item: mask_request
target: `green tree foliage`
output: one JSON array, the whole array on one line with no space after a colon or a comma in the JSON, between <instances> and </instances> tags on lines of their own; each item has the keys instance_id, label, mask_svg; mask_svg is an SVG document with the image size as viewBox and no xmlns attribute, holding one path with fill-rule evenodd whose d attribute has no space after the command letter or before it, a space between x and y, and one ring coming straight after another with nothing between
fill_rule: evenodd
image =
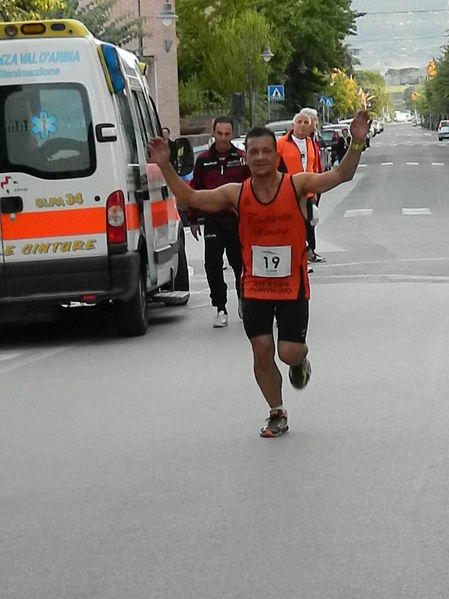
<instances>
[{"instance_id":1,"label":"green tree foliage","mask_svg":"<svg viewBox=\"0 0 449 599\"><path fill-rule=\"evenodd\" d=\"M42 18L42 16L50 13L54 10L59 10L63 8L64 4L61 0L1 0L0 5L0 20L5 21L11 21L35 19Z\"/></svg>"},{"instance_id":2,"label":"green tree foliage","mask_svg":"<svg viewBox=\"0 0 449 599\"><path fill-rule=\"evenodd\" d=\"M216 101L221 104L229 105L229 100L232 92L237 91L246 92L248 80L248 56L250 64L251 83L255 93L264 93L270 67L261 61L260 54L263 44L269 39L276 49L277 39L263 15L246 7L252 2L227 0L220 2L189 0L178 0L176 5L179 18L178 34L179 38L178 58L180 85L180 110L184 115L194 95L201 99L202 105ZM204 93L200 94L198 88L202 89Z\"/></svg>"},{"instance_id":3,"label":"green tree foliage","mask_svg":"<svg viewBox=\"0 0 449 599\"><path fill-rule=\"evenodd\" d=\"M368 70L357 70L355 73L355 78L358 89L362 89L369 99L369 111L372 116L376 118L381 117L385 110L391 111L392 107L392 100L390 95L386 90L385 80L379 72Z\"/></svg>"},{"instance_id":4,"label":"green tree foliage","mask_svg":"<svg viewBox=\"0 0 449 599\"><path fill-rule=\"evenodd\" d=\"M119 45L125 45L143 33L141 19L137 18L131 18L127 15L113 16L113 9L117 0L92 0L87 4L80 5L79 0L1 0L0 13L3 20L18 20L52 18L76 18L83 22L90 31L97 37L105 41Z\"/></svg>"},{"instance_id":5,"label":"green tree foliage","mask_svg":"<svg viewBox=\"0 0 449 599\"><path fill-rule=\"evenodd\" d=\"M326 90L326 95L331 96L333 99L332 113L334 117L340 118L352 116L358 104L355 82L352 77L348 77L343 70L335 70L331 81Z\"/></svg>"},{"instance_id":6,"label":"green tree foliage","mask_svg":"<svg viewBox=\"0 0 449 599\"><path fill-rule=\"evenodd\" d=\"M199 85L205 90L213 90L228 101L230 92L246 90L248 45L250 50L253 87L261 97L265 95L265 83L285 83L290 112L294 112L299 106L313 102L317 94L324 90L331 68L335 66L352 68L352 57L344 42L347 35L355 31L355 20L358 14L351 10L351 0L283 0L282 5L276 0L177 0L176 9L179 16L178 27L179 44L178 53L181 98L190 85L195 88ZM260 49L266 41L275 55L269 65L263 65L259 60Z\"/></svg>"},{"instance_id":7,"label":"green tree foliage","mask_svg":"<svg viewBox=\"0 0 449 599\"><path fill-rule=\"evenodd\" d=\"M296 3L297 8L295 25L290 40L293 50L289 61L286 84L289 90L290 97L294 104L301 105L312 102L315 95L323 90L332 67L349 68L350 56L344 42L347 35L355 32L355 20L358 14L351 10L351 0L303 0L300 4Z\"/></svg>"},{"instance_id":8,"label":"green tree foliage","mask_svg":"<svg viewBox=\"0 0 449 599\"><path fill-rule=\"evenodd\" d=\"M113 16L113 10L117 0L92 0L86 4L81 4L79 0L65 0L63 10L52 11L50 17L61 18L75 18L83 22L90 31L99 39L121 46L128 44L143 34L141 19L127 15Z\"/></svg>"},{"instance_id":9,"label":"green tree foliage","mask_svg":"<svg viewBox=\"0 0 449 599\"><path fill-rule=\"evenodd\" d=\"M436 67L434 76L429 77L417 88L416 107L419 113L426 118L426 123L431 126L435 126L441 118L447 118L449 114L449 46L446 46L440 58L435 61Z\"/></svg>"}]
</instances>

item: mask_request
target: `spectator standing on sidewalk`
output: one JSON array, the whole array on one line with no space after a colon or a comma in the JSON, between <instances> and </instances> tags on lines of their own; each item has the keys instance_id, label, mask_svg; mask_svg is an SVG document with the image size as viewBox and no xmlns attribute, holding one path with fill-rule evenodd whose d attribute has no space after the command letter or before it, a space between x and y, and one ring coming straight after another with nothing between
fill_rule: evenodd
<instances>
[{"instance_id":1,"label":"spectator standing on sidewalk","mask_svg":"<svg viewBox=\"0 0 449 599\"><path fill-rule=\"evenodd\" d=\"M337 168L320 174L303 172L292 175L277 172L278 158L275 135L267 128L255 127L246 136L247 159L252 177L240 184L230 183L209 191L196 191L181 181L170 165L168 143L161 138L151 138L148 148L151 159L158 164L170 188L176 197L186 205L212 213L228 208L238 213L242 257L244 264L241 287L242 291L243 323L253 351L255 378L270 410L270 415L260 433L262 437L277 437L288 430L287 413L284 408L282 394L282 376L275 359L276 344L279 359L289 366L289 379L294 388L303 390L310 378L311 372L306 341L309 309L309 286L306 272L304 206L307 195L325 192L344 182L352 179L356 171L368 127L368 112L363 110L357 113L351 124L352 141L349 150ZM277 344L273 335L274 317L278 325Z\"/></svg>"},{"instance_id":2,"label":"spectator standing on sidewalk","mask_svg":"<svg viewBox=\"0 0 449 599\"><path fill-rule=\"evenodd\" d=\"M314 142L310 136L313 128L312 118L309 113L302 110L294 116L292 122L292 129L279 139L277 143L278 152L280 156L279 171L294 174L300 172L320 172L320 158L315 146ZM315 240L313 218L313 207L317 197L310 192L307 197L307 216L306 221L307 243L307 253L309 261L321 261L321 256L315 256ZM311 267L308 272L312 272Z\"/></svg>"},{"instance_id":3,"label":"spectator standing on sidewalk","mask_svg":"<svg viewBox=\"0 0 449 599\"><path fill-rule=\"evenodd\" d=\"M306 224L308 251L308 262L321 262L326 260L316 252L316 234L315 229L319 221L319 213L318 208L321 194L316 194L308 203L308 218ZM317 170L313 172L323 173L320 149L320 145L317 132L318 116L317 109L306 107L302 109L302 113L309 115L311 119L310 131L309 136L312 141L317 159Z\"/></svg>"},{"instance_id":4,"label":"spectator standing on sidewalk","mask_svg":"<svg viewBox=\"0 0 449 599\"><path fill-rule=\"evenodd\" d=\"M227 208L213 214L204 214L204 247L205 269L210 291L211 304L218 310L213 322L213 327L217 329L228 325L227 298L227 287L223 272L223 256L225 251L229 263L234 273L236 289L239 300L239 314L241 318L240 289L240 279L242 267L241 254L238 229L238 219L236 211L231 208ZM245 160L245 153L237 148L231 143L233 127L231 118L220 116L213 120L212 133L214 140L209 149L199 154L194 167L193 177L189 185L195 190L211 190L228 183L241 183L251 175ZM189 209L188 214L192 234L197 241L201 232L198 222L199 210Z\"/></svg>"},{"instance_id":5,"label":"spectator standing on sidewalk","mask_svg":"<svg viewBox=\"0 0 449 599\"><path fill-rule=\"evenodd\" d=\"M177 166L178 162L177 157L177 149L176 144L170 137L170 129L167 127L163 127L162 130L163 137L168 141L168 143L170 151L170 161L173 167L177 170Z\"/></svg>"},{"instance_id":6,"label":"spectator standing on sidewalk","mask_svg":"<svg viewBox=\"0 0 449 599\"><path fill-rule=\"evenodd\" d=\"M350 144L350 140L349 131L347 128L343 128L340 135L336 146L336 150L338 162L341 162L345 154L348 149Z\"/></svg>"}]
</instances>

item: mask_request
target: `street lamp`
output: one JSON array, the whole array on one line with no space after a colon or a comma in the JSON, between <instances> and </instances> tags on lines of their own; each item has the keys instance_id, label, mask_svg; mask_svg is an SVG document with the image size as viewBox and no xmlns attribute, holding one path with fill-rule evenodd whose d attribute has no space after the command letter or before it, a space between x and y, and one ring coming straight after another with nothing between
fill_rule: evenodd
<instances>
[{"instance_id":1,"label":"street lamp","mask_svg":"<svg viewBox=\"0 0 449 599\"><path fill-rule=\"evenodd\" d=\"M163 3L163 7L161 13L159 14L159 18L165 27L169 27L178 17L172 8L171 4L168 0Z\"/></svg>"},{"instance_id":2,"label":"street lamp","mask_svg":"<svg viewBox=\"0 0 449 599\"><path fill-rule=\"evenodd\" d=\"M248 41L247 58L247 86L248 96L249 118L249 127L251 130L253 123L253 99L251 69L251 64L250 45ZM268 43L265 43L261 51L260 56L264 61L264 62L268 63L274 55L271 51L269 47Z\"/></svg>"},{"instance_id":3,"label":"street lamp","mask_svg":"<svg viewBox=\"0 0 449 599\"><path fill-rule=\"evenodd\" d=\"M139 21L139 25L138 46L138 56L140 60L142 60L143 54L143 41L141 29L142 26L141 21L141 0L137 0L137 12Z\"/></svg>"},{"instance_id":4,"label":"street lamp","mask_svg":"<svg viewBox=\"0 0 449 599\"><path fill-rule=\"evenodd\" d=\"M159 13L159 18L164 26L167 27L171 26L173 22L175 22L178 17L172 8L171 4L168 0L163 3L162 11ZM170 51L173 41L174 40L164 39L164 46L167 53Z\"/></svg>"}]
</instances>

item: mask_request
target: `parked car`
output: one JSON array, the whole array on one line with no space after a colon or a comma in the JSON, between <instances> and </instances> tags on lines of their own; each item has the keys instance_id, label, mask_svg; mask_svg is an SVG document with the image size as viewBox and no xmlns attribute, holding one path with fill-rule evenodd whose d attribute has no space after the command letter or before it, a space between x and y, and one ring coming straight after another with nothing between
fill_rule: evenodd
<instances>
[{"instance_id":1,"label":"parked car","mask_svg":"<svg viewBox=\"0 0 449 599\"><path fill-rule=\"evenodd\" d=\"M383 123L380 121L376 119L375 118L372 122L372 125L376 135L382 132L383 132L384 128Z\"/></svg>"},{"instance_id":2,"label":"parked car","mask_svg":"<svg viewBox=\"0 0 449 599\"><path fill-rule=\"evenodd\" d=\"M321 132L326 142L332 149L333 159L333 163L335 162L336 154L335 146L337 145L342 129L346 129L350 130L350 123L352 122L352 118L347 120L341 121L337 123L327 123L322 126ZM363 151L364 150L370 147L370 140L371 136L369 131L365 138Z\"/></svg>"},{"instance_id":3,"label":"parked car","mask_svg":"<svg viewBox=\"0 0 449 599\"><path fill-rule=\"evenodd\" d=\"M444 139L449 139L449 120L441 120L438 126L437 130L438 136L438 140L441 141Z\"/></svg>"},{"instance_id":4,"label":"parked car","mask_svg":"<svg viewBox=\"0 0 449 599\"><path fill-rule=\"evenodd\" d=\"M328 145L321 133L317 132L320 148L320 155L323 172L326 171L331 170L333 162L332 161L332 153L331 149Z\"/></svg>"},{"instance_id":5,"label":"parked car","mask_svg":"<svg viewBox=\"0 0 449 599\"><path fill-rule=\"evenodd\" d=\"M332 125L323 125L320 134L330 152L331 158L331 168L337 159L337 147L339 140L342 135L341 131L343 127L348 128L345 126L340 126L337 124Z\"/></svg>"}]
</instances>

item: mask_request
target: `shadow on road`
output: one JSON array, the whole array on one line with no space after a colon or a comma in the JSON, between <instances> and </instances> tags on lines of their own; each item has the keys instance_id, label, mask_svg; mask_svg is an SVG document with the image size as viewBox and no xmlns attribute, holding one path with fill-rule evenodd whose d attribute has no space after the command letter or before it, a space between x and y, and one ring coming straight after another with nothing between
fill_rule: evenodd
<instances>
[{"instance_id":1,"label":"shadow on road","mask_svg":"<svg viewBox=\"0 0 449 599\"><path fill-rule=\"evenodd\" d=\"M2 308L0 316L0 348L8 348L35 345L43 346L70 342L115 341L126 339L117 328L115 321L114 308L110 303L96 306L83 306L75 308L23 306ZM169 307L158 304L150 304L148 308L148 333L151 334L151 329L162 325L167 326L174 325L182 318L182 314L177 307Z\"/></svg>"}]
</instances>

